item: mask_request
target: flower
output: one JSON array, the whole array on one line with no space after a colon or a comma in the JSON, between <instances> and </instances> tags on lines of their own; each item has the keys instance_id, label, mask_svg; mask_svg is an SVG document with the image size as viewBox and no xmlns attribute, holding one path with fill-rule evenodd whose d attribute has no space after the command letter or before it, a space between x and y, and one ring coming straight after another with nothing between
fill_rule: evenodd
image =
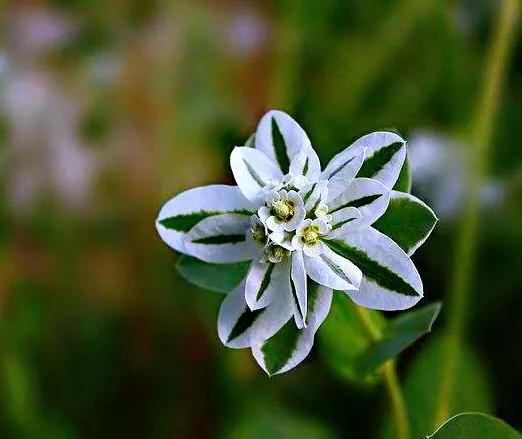
<instances>
[{"instance_id":1,"label":"flower","mask_svg":"<svg viewBox=\"0 0 522 439\"><path fill-rule=\"evenodd\" d=\"M325 244L322 242L321 237L327 235L329 231L329 226L325 220L321 218L318 218L313 220L308 218L302 221L293 238L292 239L292 245L295 250L303 251L305 255L311 257L320 256L324 251Z\"/></svg>"},{"instance_id":2,"label":"flower","mask_svg":"<svg viewBox=\"0 0 522 439\"><path fill-rule=\"evenodd\" d=\"M288 191L284 189L278 191L273 191L267 196L266 205L259 208L258 213L260 219L266 224L267 228L275 232L292 231L296 229L305 217L306 213L303 200L299 194L293 190Z\"/></svg>"},{"instance_id":3,"label":"flower","mask_svg":"<svg viewBox=\"0 0 522 439\"><path fill-rule=\"evenodd\" d=\"M251 261L246 278L223 300L218 319L218 334L224 345L234 348L250 347L257 361L268 374L282 373L298 365L311 351L315 333L328 314L334 289L343 292L359 305L380 310L401 310L415 305L424 294L421 279L409 256L428 237L437 218L424 203L412 196L392 189L406 164L406 142L394 132L375 132L362 137L333 158L324 171L305 131L287 114L274 110L263 115L252 142L231 151L230 164L237 186L214 185L188 190L168 201L160 211L156 225L161 238L175 250L210 263L227 263ZM406 222L410 219L416 220L413 227Z\"/></svg>"}]
</instances>

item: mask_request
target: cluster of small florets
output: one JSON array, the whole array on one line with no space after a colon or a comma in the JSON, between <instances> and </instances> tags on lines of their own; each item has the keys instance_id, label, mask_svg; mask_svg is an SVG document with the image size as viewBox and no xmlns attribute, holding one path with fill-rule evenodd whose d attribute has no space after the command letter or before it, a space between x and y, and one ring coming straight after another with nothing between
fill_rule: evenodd
<instances>
[{"instance_id":1,"label":"cluster of small florets","mask_svg":"<svg viewBox=\"0 0 522 439\"><path fill-rule=\"evenodd\" d=\"M294 251L302 251L308 256L317 256L322 253L323 247L322 239L326 236L331 229L330 223L331 217L328 213L328 207L325 202L327 197L327 181L321 181L311 185L304 176L285 176L281 182L273 182L266 187L261 198L262 205L251 219L251 227L248 233L249 237L258 245L263 247L264 260L273 263L279 263Z\"/></svg>"}]
</instances>

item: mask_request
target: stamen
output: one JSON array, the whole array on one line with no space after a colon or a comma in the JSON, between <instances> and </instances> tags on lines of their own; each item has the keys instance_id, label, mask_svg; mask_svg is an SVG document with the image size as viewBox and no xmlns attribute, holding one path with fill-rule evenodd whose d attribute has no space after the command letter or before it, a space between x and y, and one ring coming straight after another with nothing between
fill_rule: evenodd
<instances>
[{"instance_id":1,"label":"stamen","mask_svg":"<svg viewBox=\"0 0 522 439\"><path fill-rule=\"evenodd\" d=\"M290 254L290 252L282 247L280 246L275 245L271 245L266 249L268 261L272 263L279 263L286 257Z\"/></svg>"},{"instance_id":2,"label":"stamen","mask_svg":"<svg viewBox=\"0 0 522 439\"><path fill-rule=\"evenodd\" d=\"M259 224L254 224L251 229L252 236L254 240L255 241L259 243L266 243L267 239L267 234L266 236L265 230L263 226Z\"/></svg>"},{"instance_id":3,"label":"stamen","mask_svg":"<svg viewBox=\"0 0 522 439\"><path fill-rule=\"evenodd\" d=\"M290 200L277 200L272 203L272 212L274 216L281 220L288 221L293 217L295 208L295 203Z\"/></svg>"},{"instance_id":4,"label":"stamen","mask_svg":"<svg viewBox=\"0 0 522 439\"><path fill-rule=\"evenodd\" d=\"M316 225L311 225L306 227L303 231L301 238L301 240L304 244L311 245L315 244L318 240L319 234L319 227Z\"/></svg>"}]
</instances>

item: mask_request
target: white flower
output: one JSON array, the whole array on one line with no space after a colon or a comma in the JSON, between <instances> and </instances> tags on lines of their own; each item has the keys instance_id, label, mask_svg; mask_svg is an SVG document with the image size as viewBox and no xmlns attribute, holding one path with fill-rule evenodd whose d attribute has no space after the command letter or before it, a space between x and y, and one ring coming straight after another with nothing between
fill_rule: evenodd
<instances>
[{"instance_id":1,"label":"white flower","mask_svg":"<svg viewBox=\"0 0 522 439\"><path fill-rule=\"evenodd\" d=\"M306 213L303 201L300 195L293 190L287 191L283 188L280 192L273 191L267 196L266 205L259 208L258 213L259 217L266 225L269 229L275 232L292 231L296 229L305 217Z\"/></svg>"},{"instance_id":2,"label":"white flower","mask_svg":"<svg viewBox=\"0 0 522 439\"><path fill-rule=\"evenodd\" d=\"M316 219L312 220L308 218L303 221L297 230L296 233L292 239L292 245L295 250L299 250L304 252L306 256L314 257L319 256L323 253L325 245L322 241L320 237L327 235L329 231L329 227L324 219Z\"/></svg>"},{"instance_id":3,"label":"white flower","mask_svg":"<svg viewBox=\"0 0 522 439\"><path fill-rule=\"evenodd\" d=\"M156 224L161 238L175 250L211 263L252 261L247 276L241 284L227 295L221 307L218 320L219 337L225 345L234 348L250 347L257 361L268 374L281 373L294 367L306 357L312 347L315 332L328 313L333 290L343 291L359 305L382 310L398 310L412 307L423 295L422 282L411 260L399 245L371 225L386 212L391 199L425 208L414 196L394 197L392 188L397 180L406 156L405 141L394 133L376 132L363 137L334 157L322 172L318 157L305 132L291 117L279 111L270 111L260 120L252 145L234 148L229 161L238 186L213 185L186 191L167 202L160 212ZM283 327L295 333L293 346L278 347L279 354L276 359L265 346L281 341L274 337ZM420 236L400 235L411 252L426 239L430 230Z\"/></svg>"}]
</instances>

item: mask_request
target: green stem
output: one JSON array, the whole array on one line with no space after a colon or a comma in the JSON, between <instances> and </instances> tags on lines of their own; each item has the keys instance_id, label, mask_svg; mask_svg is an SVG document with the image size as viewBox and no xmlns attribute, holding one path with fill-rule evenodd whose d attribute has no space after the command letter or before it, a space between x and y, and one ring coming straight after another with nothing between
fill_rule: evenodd
<instances>
[{"instance_id":1,"label":"green stem","mask_svg":"<svg viewBox=\"0 0 522 439\"><path fill-rule=\"evenodd\" d=\"M458 354L463 335L471 282L477 247L477 234L479 226L480 185L487 173L494 122L498 110L501 87L513 39L515 27L518 18L519 0L504 0L499 13L495 32L487 55L484 74L484 80L470 134L470 143L473 148L468 156L471 163L467 189L466 205L462 217L456 245L454 270L450 293L448 324L445 336L446 344L445 355L442 365L442 379L434 428L449 416L449 406L453 385L454 371L458 362Z\"/></svg>"},{"instance_id":2,"label":"green stem","mask_svg":"<svg viewBox=\"0 0 522 439\"><path fill-rule=\"evenodd\" d=\"M410 430L406 407L398 378L394 361L390 360L381 367L380 372L385 384L389 397L396 429L397 439L409 439L410 435ZM354 309L369 337L371 341L375 343L382 338L382 334L378 327L374 325L366 309L353 303Z\"/></svg>"},{"instance_id":3,"label":"green stem","mask_svg":"<svg viewBox=\"0 0 522 439\"><path fill-rule=\"evenodd\" d=\"M405 404L399 380L397 374L395 364L393 361L389 361L383 365L381 369L381 374L384 380L385 385L387 389L391 404L396 427L397 435L398 439L408 439L410 436L410 427Z\"/></svg>"}]
</instances>

